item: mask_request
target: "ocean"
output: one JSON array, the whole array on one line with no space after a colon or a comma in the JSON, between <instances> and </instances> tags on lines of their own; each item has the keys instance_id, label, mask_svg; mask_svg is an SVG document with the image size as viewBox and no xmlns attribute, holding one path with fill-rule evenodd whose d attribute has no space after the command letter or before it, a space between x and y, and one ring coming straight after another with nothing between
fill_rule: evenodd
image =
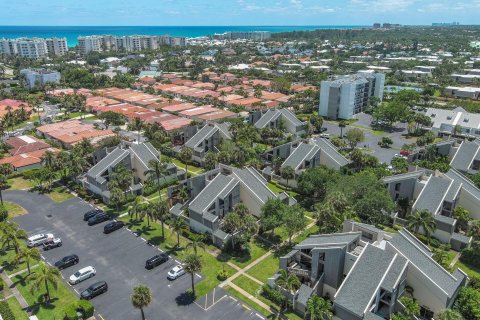
<instances>
[{"instance_id":1,"label":"ocean","mask_svg":"<svg viewBox=\"0 0 480 320\"><path fill-rule=\"evenodd\" d=\"M343 29L365 27L367 26L0 26L0 38L38 37L42 38L53 37L66 37L69 46L76 46L78 36L99 35L109 34L121 36L126 35L163 35L167 34L172 36L193 37L212 35L216 33L222 33L230 31L269 31L273 33L295 31L300 31L322 29Z\"/></svg>"}]
</instances>

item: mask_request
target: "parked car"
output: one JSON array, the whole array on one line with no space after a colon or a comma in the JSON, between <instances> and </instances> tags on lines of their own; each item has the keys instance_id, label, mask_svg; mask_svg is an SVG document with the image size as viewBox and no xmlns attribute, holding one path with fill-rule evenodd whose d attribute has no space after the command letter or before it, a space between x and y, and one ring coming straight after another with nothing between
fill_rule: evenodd
<instances>
[{"instance_id":1,"label":"parked car","mask_svg":"<svg viewBox=\"0 0 480 320\"><path fill-rule=\"evenodd\" d=\"M326 127L322 127L320 130L320 133L322 133L328 130L327 129Z\"/></svg>"},{"instance_id":2,"label":"parked car","mask_svg":"<svg viewBox=\"0 0 480 320\"><path fill-rule=\"evenodd\" d=\"M169 258L167 254L166 253L162 253L158 255L157 255L147 260L146 259L146 263L145 268L149 270L155 268L155 267L164 263L168 261Z\"/></svg>"},{"instance_id":3,"label":"parked car","mask_svg":"<svg viewBox=\"0 0 480 320\"><path fill-rule=\"evenodd\" d=\"M112 221L104 226L104 233L107 234L122 228L125 225L124 222L120 221Z\"/></svg>"},{"instance_id":4,"label":"parked car","mask_svg":"<svg viewBox=\"0 0 480 320\"><path fill-rule=\"evenodd\" d=\"M91 218L100 213L103 213L103 211L99 209L96 209L89 211L84 214L84 218L83 219L84 221L88 221Z\"/></svg>"},{"instance_id":5,"label":"parked car","mask_svg":"<svg viewBox=\"0 0 480 320\"><path fill-rule=\"evenodd\" d=\"M55 238L53 239L48 241L44 243L43 244L43 250L46 251L54 248L61 247L62 245L62 240L59 238Z\"/></svg>"},{"instance_id":6,"label":"parked car","mask_svg":"<svg viewBox=\"0 0 480 320\"><path fill-rule=\"evenodd\" d=\"M82 299L89 300L95 297L108 291L108 286L106 282L104 281L100 281L95 283L90 286L85 290L81 292L80 297Z\"/></svg>"},{"instance_id":7,"label":"parked car","mask_svg":"<svg viewBox=\"0 0 480 320\"><path fill-rule=\"evenodd\" d=\"M69 277L69 283L73 285L81 282L96 275L96 270L92 266L88 266L79 270L75 273Z\"/></svg>"},{"instance_id":8,"label":"parked car","mask_svg":"<svg viewBox=\"0 0 480 320\"><path fill-rule=\"evenodd\" d=\"M52 240L54 238L53 234L47 233L49 234L39 234L32 236L28 238L27 246L31 248L32 247L40 246L41 245L48 241Z\"/></svg>"},{"instance_id":9,"label":"parked car","mask_svg":"<svg viewBox=\"0 0 480 320\"><path fill-rule=\"evenodd\" d=\"M319 136L322 138L329 139L330 137L331 136L327 133L321 133Z\"/></svg>"},{"instance_id":10,"label":"parked car","mask_svg":"<svg viewBox=\"0 0 480 320\"><path fill-rule=\"evenodd\" d=\"M90 226L101 223L102 222L109 220L110 218L108 214L101 212L103 213L99 213L92 217L88 220L88 225Z\"/></svg>"},{"instance_id":11,"label":"parked car","mask_svg":"<svg viewBox=\"0 0 480 320\"><path fill-rule=\"evenodd\" d=\"M168 272L167 277L170 280L174 280L185 274L185 271L183 267L184 266L178 265L176 266Z\"/></svg>"},{"instance_id":12,"label":"parked car","mask_svg":"<svg viewBox=\"0 0 480 320\"><path fill-rule=\"evenodd\" d=\"M73 255L66 256L61 259L53 264L59 269L64 269L71 266L75 265L79 262L79 258L77 255L73 254Z\"/></svg>"}]
</instances>

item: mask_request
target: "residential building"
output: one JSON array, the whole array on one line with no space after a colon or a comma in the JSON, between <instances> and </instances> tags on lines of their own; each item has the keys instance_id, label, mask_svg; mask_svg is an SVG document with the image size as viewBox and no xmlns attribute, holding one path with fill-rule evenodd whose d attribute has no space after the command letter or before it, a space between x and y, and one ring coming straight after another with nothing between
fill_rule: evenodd
<instances>
[{"instance_id":1,"label":"residential building","mask_svg":"<svg viewBox=\"0 0 480 320\"><path fill-rule=\"evenodd\" d=\"M293 135L299 136L305 133L305 123L299 120L292 112L285 108L281 109L270 109L266 111L254 111L249 114L249 119L252 124L258 129L268 128L273 129L278 129L283 128L289 133Z\"/></svg>"},{"instance_id":2,"label":"residential building","mask_svg":"<svg viewBox=\"0 0 480 320\"><path fill-rule=\"evenodd\" d=\"M8 99L3 99L5 100L0 100L0 117L3 117L6 113L11 112L24 108L25 111L29 112L33 111L31 107L29 107L28 103L20 100Z\"/></svg>"},{"instance_id":3,"label":"residential building","mask_svg":"<svg viewBox=\"0 0 480 320\"><path fill-rule=\"evenodd\" d=\"M149 142L137 144L124 144L111 150L106 149L95 152L95 159L97 162L81 179L83 186L89 191L101 197L105 203L109 202L110 193L108 189L108 183L110 179L110 175L121 165L133 172L133 181L127 193L137 194L141 194L145 183L150 177L149 170L151 169L150 164L151 161L160 161L160 152L155 149ZM171 180L177 178L177 168L172 164L167 165L168 174L162 177L162 181L166 182Z\"/></svg>"},{"instance_id":4,"label":"residential building","mask_svg":"<svg viewBox=\"0 0 480 320\"><path fill-rule=\"evenodd\" d=\"M369 109L369 102L371 97L375 97L382 101L383 97L384 84L385 80L385 74L381 73L358 73L358 74L347 76L341 76L333 80L325 81L321 81L319 115L332 119L352 119L355 115Z\"/></svg>"},{"instance_id":5,"label":"residential building","mask_svg":"<svg viewBox=\"0 0 480 320\"><path fill-rule=\"evenodd\" d=\"M389 319L392 314L402 310L401 297L408 296L414 298L421 308L419 317L423 319L431 319L444 309L451 307L461 287L466 285L468 277L462 270L458 269L451 273L440 266L433 258L430 249L404 228L394 235L369 225L352 221L345 221L342 233L314 235L299 243L286 255L280 258L280 269L286 270L297 275L302 281L301 288L292 294L279 288L287 296L293 300L293 309L303 315L306 311L308 299L315 294L332 300L335 317L344 320L368 319L373 320ZM270 286L277 287L275 282L279 275L277 274L267 281Z\"/></svg>"},{"instance_id":6,"label":"residential building","mask_svg":"<svg viewBox=\"0 0 480 320\"><path fill-rule=\"evenodd\" d=\"M30 89L37 87L43 87L47 83L59 83L61 78L60 72L56 71L44 69L22 69L19 74L25 78L26 86Z\"/></svg>"},{"instance_id":7,"label":"residential building","mask_svg":"<svg viewBox=\"0 0 480 320\"><path fill-rule=\"evenodd\" d=\"M215 39L226 40L236 40L241 39L257 41L263 41L267 40L271 38L271 32L263 31L247 31L245 32L226 32L222 34L215 34L214 37Z\"/></svg>"},{"instance_id":8,"label":"residential building","mask_svg":"<svg viewBox=\"0 0 480 320\"><path fill-rule=\"evenodd\" d=\"M444 92L446 95L453 96L456 98L462 98L466 99L479 100L480 98L480 87L461 87L449 86L445 88ZM479 78L480 80L480 75Z\"/></svg>"},{"instance_id":9,"label":"residential building","mask_svg":"<svg viewBox=\"0 0 480 320\"><path fill-rule=\"evenodd\" d=\"M480 114L470 113L460 107L451 110L432 108L428 108L425 114L432 119L432 125L431 130L439 136L445 136L458 135L471 138L480 137Z\"/></svg>"},{"instance_id":10,"label":"residential building","mask_svg":"<svg viewBox=\"0 0 480 320\"><path fill-rule=\"evenodd\" d=\"M283 183L288 182L275 172L273 161L277 158L281 158L283 161L279 169L281 173L284 168L288 166L292 167L295 171L295 177L288 181L289 185L296 187L296 180L301 173L307 169L316 167L322 165L332 169L339 170L347 165L351 162L338 152L338 149L326 139L320 138L305 140L296 140L276 147L263 153L260 158L268 165L262 170L262 174L268 179L274 179L279 180Z\"/></svg>"},{"instance_id":11,"label":"residential building","mask_svg":"<svg viewBox=\"0 0 480 320\"><path fill-rule=\"evenodd\" d=\"M46 152L49 151L55 154L59 154L60 150L52 147L40 149L33 151L26 151L21 153L17 153L14 155L5 157L0 160L0 164L9 164L13 167L14 171L19 172L32 169L41 167L43 163L43 158Z\"/></svg>"},{"instance_id":12,"label":"residential building","mask_svg":"<svg viewBox=\"0 0 480 320\"><path fill-rule=\"evenodd\" d=\"M229 234L222 230L222 221L225 216L234 209L235 205L241 202L248 208L250 214L256 217L260 217L262 207L268 199L275 198L279 198L291 206L296 201L285 193L276 193L270 190L267 186L267 182L255 168L247 167L242 169L221 165L218 168L196 176L182 182L183 186L187 188L189 195L189 200L183 205L179 203L172 207L170 212L175 216L179 216L183 215L183 209L188 209L188 219L191 229L197 232L210 234L215 245L221 247L230 238ZM170 194L174 191L170 190Z\"/></svg>"},{"instance_id":13,"label":"residential building","mask_svg":"<svg viewBox=\"0 0 480 320\"><path fill-rule=\"evenodd\" d=\"M455 207L462 207L469 211L472 218L476 219L480 219L480 190L466 177L456 169L451 169L446 173L434 172L424 169L419 170L402 174L386 177L382 179L394 201L404 200L413 201L411 212L419 210L427 210L434 216L436 224L436 230L432 236L437 239L445 243L449 243L453 249L460 250L468 246L471 242L471 238L466 236L462 233L455 232L457 222L453 215ZM397 213L394 220L399 224L404 224L407 217Z\"/></svg>"},{"instance_id":14,"label":"residential building","mask_svg":"<svg viewBox=\"0 0 480 320\"><path fill-rule=\"evenodd\" d=\"M35 137L27 135L21 135L23 136L13 137L5 141L5 142L10 148L8 151L12 156L31 152L51 147L49 144Z\"/></svg>"},{"instance_id":15,"label":"residential building","mask_svg":"<svg viewBox=\"0 0 480 320\"><path fill-rule=\"evenodd\" d=\"M202 128L184 144L184 147L187 147L193 150L193 155L192 160L197 163L203 166L206 153L208 152L212 152L216 153L219 152L218 146L220 145L223 140L231 140L232 136L229 131L229 127L230 127L228 123L208 123Z\"/></svg>"},{"instance_id":16,"label":"residential building","mask_svg":"<svg viewBox=\"0 0 480 320\"><path fill-rule=\"evenodd\" d=\"M40 38L18 38L16 39L0 39L0 54L11 55L18 55L25 58L37 59L51 55L64 55L68 50L66 38L50 38L46 39Z\"/></svg>"},{"instance_id":17,"label":"residential building","mask_svg":"<svg viewBox=\"0 0 480 320\"><path fill-rule=\"evenodd\" d=\"M166 35L161 36L139 35L122 36L104 35L95 35L93 36L84 36L78 37L78 47L79 53L84 54L94 51L94 52L117 51L124 51L131 52L145 50L157 50L161 45L178 46L186 46L186 39L182 37L173 37Z\"/></svg>"},{"instance_id":18,"label":"residential building","mask_svg":"<svg viewBox=\"0 0 480 320\"><path fill-rule=\"evenodd\" d=\"M478 69L466 69L464 74L458 74L456 73L451 75L452 80L461 83L467 84L478 83L479 80L480 82L480 70Z\"/></svg>"},{"instance_id":19,"label":"residential building","mask_svg":"<svg viewBox=\"0 0 480 320\"><path fill-rule=\"evenodd\" d=\"M462 141L457 148L455 143L451 145L451 150L450 154L454 154L451 158L450 166L464 174L477 174L480 170L480 140L476 139L472 141Z\"/></svg>"}]
</instances>

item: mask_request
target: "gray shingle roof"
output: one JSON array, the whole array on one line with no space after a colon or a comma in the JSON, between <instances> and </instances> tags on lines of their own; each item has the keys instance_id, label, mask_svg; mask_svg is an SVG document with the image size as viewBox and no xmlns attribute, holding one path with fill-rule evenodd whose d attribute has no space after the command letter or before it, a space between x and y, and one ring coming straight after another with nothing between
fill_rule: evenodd
<instances>
[{"instance_id":1,"label":"gray shingle roof","mask_svg":"<svg viewBox=\"0 0 480 320\"><path fill-rule=\"evenodd\" d=\"M449 177L457 182L460 182L462 185L462 189L466 191L476 198L480 201L480 189L475 186L472 182L472 181L458 171L454 169L450 169L445 175Z\"/></svg>"},{"instance_id":2,"label":"gray shingle roof","mask_svg":"<svg viewBox=\"0 0 480 320\"><path fill-rule=\"evenodd\" d=\"M415 210L427 210L433 214L437 213L443 203L444 199L452 184L452 180L448 178L437 176L432 175L418 197L413 206Z\"/></svg>"},{"instance_id":3,"label":"gray shingle roof","mask_svg":"<svg viewBox=\"0 0 480 320\"><path fill-rule=\"evenodd\" d=\"M128 151L120 148L117 148L108 154L100 161L87 172L87 175L103 184L104 180L101 176L107 169L116 165L120 162L126 157L130 155Z\"/></svg>"},{"instance_id":4,"label":"gray shingle roof","mask_svg":"<svg viewBox=\"0 0 480 320\"><path fill-rule=\"evenodd\" d=\"M289 122L296 126L301 126L305 124L297 118L292 112L287 109L283 108L284 109L279 109L279 110L283 116L284 119Z\"/></svg>"},{"instance_id":5,"label":"gray shingle roof","mask_svg":"<svg viewBox=\"0 0 480 320\"><path fill-rule=\"evenodd\" d=\"M287 159L282 163L282 168L289 166L296 170L301 166L304 161L312 159L315 155L320 149L318 146L305 143L300 143L293 151Z\"/></svg>"},{"instance_id":6,"label":"gray shingle roof","mask_svg":"<svg viewBox=\"0 0 480 320\"><path fill-rule=\"evenodd\" d=\"M468 171L473 161L476 157L480 151L480 146L477 141L470 142L464 141L458 150L450 163L451 167L464 172Z\"/></svg>"},{"instance_id":7,"label":"gray shingle roof","mask_svg":"<svg viewBox=\"0 0 480 320\"><path fill-rule=\"evenodd\" d=\"M185 143L185 147L191 148L193 149L195 148L203 141L210 138L218 129L213 126L207 125L206 125L202 128L192 137Z\"/></svg>"},{"instance_id":8,"label":"gray shingle roof","mask_svg":"<svg viewBox=\"0 0 480 320\"><path fill-rule=\"evenodd\" d=\"M326 139L320 138L314 140L315 143L319 146L322 151L322 153L324 153L338 164L341 166L345 166L349 164L351 161L346 158L341 154L339 153L337 148L331 143Z\"/></svg>"},{"instance_id":9,"label":"gray shingle roof","mask_svg":"<svg viewBox=\"0 0 480 320\"><path fill-rule=\"evenodd\" d=\"M399 255L397 255L388 273L384 279L382 283L382 288L390 292L394 291L393 290L398 284L401 275L407 266L408 264L408 260L403 257Z\"/></svg>"},{"instance_id":10,"label":"gray shingle roof","mask_svg":"<svg viewBox=\"0 0 480 320\"><path fill-rule=\"evenodd\" d=\"M307 302L312 295L313 293L313 289L308 286L307 286L304 284L302 284L298 291L298 294L296 298L298 302L306 306Z\"/></svg>"},{"instance_id":11,"label":"gray shingle roof","mask_svg":"<svg viewBox=\"0 0 480 320\"><path fill-rule=\"evenodd\" d=\"M463 279L457 279L434 261L431 257L431 253L429 254L423 249L420 248L417 244L418 240L405 230L401 230L388 242L393 246L406 258L427 277L447 294L447 296L452 297Z\"/></svg>"},{"instance_id":12,"label":"gray shingle roof","mask_svg":"<svg viewBox=\"0 0 480 320\"><path fill-rule=\"evenodd\" d=\"M420 171L416 171L403 174L399 174L390 176L384 177L382 179L383 182L388 183L406 180L407 179L415 178L417 179L421 177L426 172L423 170L418 170Z\"/></svg>"},{"instance_id":13,"label":"gray shingle roof","mask_svg":"<svg viewBox=\"0 0 480 320\"><path fill-rule=\"evenodd\" d=\"M345 245L351 243L355 241L361 237L361 232L350 232L346 233L325 234L321 235L313 235L309 237L294 247L296 249L301 249L314 248L318 246L333 245Z\"/></svg>"},{"instance_id":14,"label":"gray shingle roof","mask_svg":"<svg viewBox=\"0 0 480 320\"><path fill-rule=\"evenodd\" d=\"M221 194L224 189L231 187L237 183L232 177L218 174L190 203L189 208L195 212L202 213L208 209L208 208L213 202Z\"/></svg>"},{"instance_id":15,"label":"gray shingle roof","mask_svg":"<svg viewBox=\"0 0 480 320\"><path fill-rule=\"evenodd\" d=\"M386 251L374 246L367 244L367 245L354 265L352 269L345 279L335 296L334 303L361 317L365 314L372 301L374 295L379 289L384 279L384 276L388 274L395 258L396 254Z\"/></svg>"},{"instance_id":16,"label":"gray shingle roof","mask_svg":"<svg viewBox=\"0 0 480 320\"><path fill-rule=\"evenodd\" d=\"M277 110L275 110L271 109L273 110L268 110L254 125L256 126L255 127L260 129L263 128L272 121L276 120L282 114Z\"/></svg>"},{"instance_id":17,"label":"gray shingle roof","mask_svg":"<svg viewBox=\"0 0 480 320\"><path fill-rule=\"evenodd\" d=\"M268 188L266 184L266 180L252 168L247 167L243 169L233 168L232 175L238 179L247 189L251 190L252 196L256 197L261 203L265 203L268 199L277 197L277 195Z\"/></svg>"},{"instance_id":18,"label":"gray shingle roof","mask_svg":"<svg viewBox=\"0 0 480 320\"><path fill-rule=\"evenodd\" d=\"M150 161L159 161L159 159L160 153L148 142L144 143L136 144L131 144L130 148L145 170L149 170L150 169L149 165Z\"/></svg>"},{"instance_id":19,"label":"gray shingle roof","mask_svg":"<svg viewBox=\"0 0 480 320\"><path fill-rule=\"evenodd\" d=\"M456 240L462 243L470 243L472 239L473 238L457 233L453 233L452 235L452 239Z\"/></svg>"}]
</instances>

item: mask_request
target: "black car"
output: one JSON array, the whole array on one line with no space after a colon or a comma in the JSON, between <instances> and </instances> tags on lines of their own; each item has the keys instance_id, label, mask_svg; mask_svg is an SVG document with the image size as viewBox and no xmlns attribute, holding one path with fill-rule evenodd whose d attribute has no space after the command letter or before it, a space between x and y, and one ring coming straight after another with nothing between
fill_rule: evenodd
<instances>
[{"instance_id":1,"label":"black car","mask_svg":"<svg viewBox=\"0 0 480 320\"><path fill-rule=\"evenodd\" d=\"M112 221L104 226L104 233L107 234L122 228L124 226L124 222L120 221Z\"/></svg>"},{"instance_id":2,"label":"black car","mask_svg":"<svg viewBox=\"0 0 480 320\"><path fill-rule=\"evenodd\" d=\"M88 220L88 225L90 226L106 221L110 219L109 215L105 213L101 212L92 217Z\"/></svg>"},{"instance_id":3,"label":"black car","mask_svg":"<svg viewBox=\"0 0 480 320\"><path fill-rule=\"evenodd\" d=\"M146 263L145 268L149 270L168 261L169 257L166 253L162 253L162 254L157 255L147 260Z\"/></svg>"},{"instance_id":4,"label":"black car","mask_svg":"<svg viewBox=\"0 0 480 320\"><path fill-rule=\"evenodd\" d=\"M86 221L87 221L94 216L98 214L103 212L103 211L98 209L94 209L94 210L89 211L84 214L84 216L83 220Z\"/></svg>"},{"instance_id":5,"label":"black car","mask_svg":"<svg viewBox=\"0 0 480 320\"><path fill-rule=\"evenodd\" d=\"M80 297L81 295L81 299L89 300L95 297L108 291L108 286L106 282L104 281L100 281L95 283L90 286L85 290L81 292Z\"/></svg>"},{"instance_id":6,"label":"black car","mask_svg":"<svg viewBox=\"0 0 480 320\"><path fill-rule=\"evenodd\" d=\"M79 259L77 255L73 254L73 255L66 256L61 259L53 264L59 269L64 269L71 266L76 265L79 261Z\"/></svg>"}]
</instances>

